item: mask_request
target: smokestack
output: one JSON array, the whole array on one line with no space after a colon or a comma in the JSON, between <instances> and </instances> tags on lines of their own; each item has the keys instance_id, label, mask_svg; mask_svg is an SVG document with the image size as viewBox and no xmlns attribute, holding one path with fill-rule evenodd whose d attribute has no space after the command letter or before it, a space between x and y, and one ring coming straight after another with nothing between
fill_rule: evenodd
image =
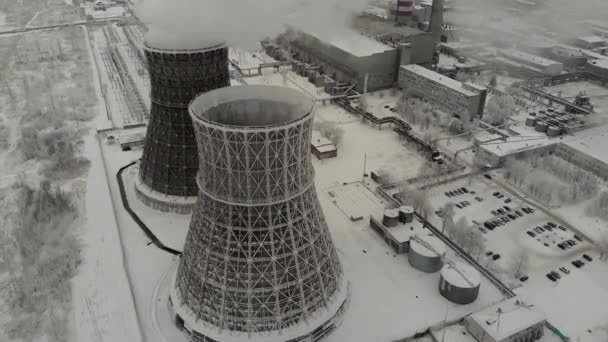
<instances>
[{"instance_id":1,"label":"smokestack","mask_svg":"<svg viewBox=\"0 0 608 342\"><path fill-rule=\"evenodd\" d=\"M431 30L435 44L441 43L441 38L443 30L444 12L444 0L433 0L433 3L431 17Z\"/></svg>"},{"instance_id":2,"label":"smokestack","mask_svg":"<svg viewBox=\"0 0 608 342\"><path fill-rule=\"evenodd\" d=\"M413 17L413 0L397 0L396 5L397 6L396 13L396 17L397 23L402 24L406 24L410 23Z\"/></svg>"}]
</instances>

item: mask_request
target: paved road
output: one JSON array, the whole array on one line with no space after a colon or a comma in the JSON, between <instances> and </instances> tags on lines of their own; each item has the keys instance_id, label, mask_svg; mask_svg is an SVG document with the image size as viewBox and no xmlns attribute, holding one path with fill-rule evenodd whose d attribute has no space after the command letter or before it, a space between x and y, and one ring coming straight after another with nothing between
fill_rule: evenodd
<instances>
[{"instance_id":1,"label":"paved road","mask_svg":"<svg viewBox=\"0 0 608 342\"><path fill-rule=\"evenodd\" d=\"M7 31L0 32L0 36L5 35L23 34L35 31L41 31L54 29L82 25L91 26L109 23L112 22L119 22L123 19L115 18L108 18L106 19L99 19L92 21L88 21L84 20L75 22L60 24L35 27L20 28Z\"/></svg>"}]
</instances>

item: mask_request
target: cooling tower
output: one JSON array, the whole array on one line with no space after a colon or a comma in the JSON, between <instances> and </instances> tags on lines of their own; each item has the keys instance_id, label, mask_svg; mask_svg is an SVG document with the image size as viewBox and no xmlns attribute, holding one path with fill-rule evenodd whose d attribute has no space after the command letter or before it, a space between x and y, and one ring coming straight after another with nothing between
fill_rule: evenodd
<instances>
[{"instance_id":1,"label":"cooling tower","mask_svg":"<svg viewBox=\"0 0 608 342\"><path fill-rule=\"evenodd\" d=\"M146 43L145 52L148 63L151 86L151 109L139 175L136 185L136 192L141 201L149 206L164 211L183 213L189 213L196 199L197 189L195 178L198 167L196 140L188 110L189 103L199 94L229 85L228 58L228 48L223 44L214 44L205 48L176 50L155 48Z\"/></svg>"},{"instance_id":2,"label":"cooling tower","mask_svg":"<svg viewBox=\"0 0 608 342\"><path fill-rule=\"evenodd\" d=\"M292 89L266 86L242 86L216 90L196 98L190 108L199 149L198 197L184 249L170 294L170 300L177 324L183 326L191 334L205 341L316 341L328 333L340 322L348 294L347 284L320 205L313 182L314 174L310 159L310 143L314 112L313 102L302 93Z\"/></svg>"}]
</instances>

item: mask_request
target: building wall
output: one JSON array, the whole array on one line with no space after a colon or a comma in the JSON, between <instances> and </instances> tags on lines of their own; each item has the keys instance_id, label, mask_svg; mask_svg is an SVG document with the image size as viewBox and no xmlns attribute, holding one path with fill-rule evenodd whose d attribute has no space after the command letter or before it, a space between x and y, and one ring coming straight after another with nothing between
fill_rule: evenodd
<instances>
[{"instance_id":1,"label":"building wall","mask_svg":"<svg viewBox=\"0 0 608 342\"><path fill-rule=\"evenodd\" d=\"M532 342L536 341L542 337L544 333L544 322L536 324L518 332L506 338L499 340L494 339L494 338L486 333L484 327L480 326L476 321L467 317L463 323L471 335L480 342Z\"/></svg>"},{"instance_id":2,"label":"building wall","mask_svg":"<svg viewBox=\"0 0 608 342\"><path fill-rule=\"evenodd\" d=\"M483 113L482 111L483 105L481 101L485 101L485 97L482 93L471 96L459 92L436 81L417 74L404 68L400 68L398 84L405 91L407 95L415 95L432 101L439 106L441 110L449 114L455 114L460 115L463 111L468 112L471 120L476 117L481 117Z\"/></svg>"},{"instance_id":3,"label":"building wall","mask_svg":"<svg viewBox=\"0 0 608 342\"><path fill-rule=\"evenodd\" d=\"M608 180L608 163L597 159L570 146L563 144L559 144L555 150L555 154L563 159L584 169L605 180Z\"/></svg>"}]
</instances>

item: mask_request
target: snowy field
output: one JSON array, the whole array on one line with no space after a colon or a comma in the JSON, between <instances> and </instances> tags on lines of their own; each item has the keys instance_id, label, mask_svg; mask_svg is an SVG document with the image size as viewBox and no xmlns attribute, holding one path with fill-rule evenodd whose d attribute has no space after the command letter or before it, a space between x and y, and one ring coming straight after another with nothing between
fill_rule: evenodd
<instances>
[{"instance_id":1,"label":"snowy field","mask_svg":"<svg viewBox=\"0 0 608 342\"><path fill-rule=\"evenodd\" d=\"M581 341L592 341L603 342L601 330L595 328L606 323L608 308L592 303L608 301L608 287L605 279L608 275L608 264L599 260L599 256L590 243L575 240L573 231L555 228L550 232L545 229L541 234L533 230L538 226L543 227L552 220L537 209L533 214L526 214L522 212L523 216L493 230L484 230L485 249L501 255L500 259L495 261L484 254L479 255L479 262L509 284L519 294L535 303L538 309L546 313L549 321L571 338L581 338ZM435 210L448 202L457 203L468 201L472 204L464 209L455 208L455 222L462 217L482 224L490 218L497 218L490 212L506 205L515 211L528 206L486 178L476 177L469 185L469 177L430 189L430 197ZM516 280L512 274L522 249L528 255L527 272L529 279L524 282ZM477 193L448 198L445 193L462 187ZM565 239L571 239L577 242L576 246L564 251L555 245ZM561 279L556 282L549 280L545 275L553 270L561 274ZM578 259L585 262L585 266L578 270L571 262ZM431 220L435 225L441 227L443 221L436 215L432 215ZM594 259L591 263L581 257L584 252ZM499 199L492 194L499 191L504 197ZM560 271L560 267L568 268L570 275ZM526 231L534 232L536 237L530 237ZM512 200L508 204L504 202L508 198ZM483 202L478 202L475 197L481 198ZM586 329L591 329L593 333L588 333Z\"/></svg>"}]
</instances>

